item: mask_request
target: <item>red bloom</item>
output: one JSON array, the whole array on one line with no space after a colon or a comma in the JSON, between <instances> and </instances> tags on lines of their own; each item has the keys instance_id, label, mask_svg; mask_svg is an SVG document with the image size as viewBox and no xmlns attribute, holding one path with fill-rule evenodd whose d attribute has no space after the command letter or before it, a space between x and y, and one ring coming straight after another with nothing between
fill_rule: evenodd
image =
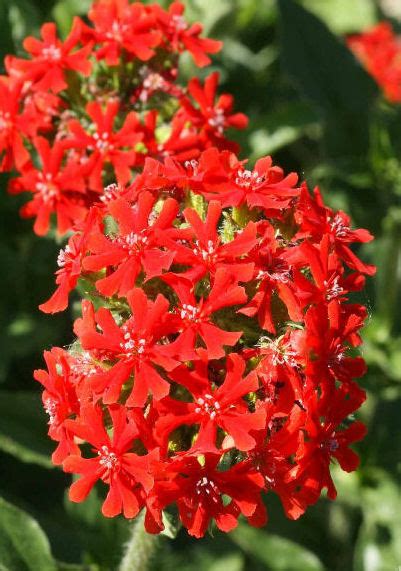
<instances>
[{"instance_id":1,"label":"red bloom","mask_svg":"<svg viewBox=\"0 0 401 571\"><path fill-rule=\"evenodd\" d=\"M240 281L249 281L252 275L254 265L248 262L247 253L257 244L256 233L256 225L250 221L245 228L236 234L232 241L222 243L218 230L218 226L223 209L218 201L210 201L205 221L203 222L196 211L190 208L185 209L183 213L191 228L177 230L174 239L170 239L167 243L175 252L174 262L191 268L182 275L191 280L197 280L209 273L213 278L218 268L237 275L241 276Z\"/></svg>"},{"instance_id":2,"label":"red bloom","mask_svg":"<svg viewBox=\"0 0 401 571\"><path fill-rule=\"evenodd\" d=\"M222 46L222 42L206 38L200 38L199 36L202 32L202 25L198 23L189 26L183 17L184 5L180 2L174 0L169 7L168 12L164 11L157 5L153 6L159 22L166 37L165 46L168 50L181 52L187 49L191 54L196 64L201 67L208 65L211 60L206 54L210 53L213 54L219 52Z\"/></svg>"},{"instance_id":3,"label":"red bloom","mask_svg":"<svg viewBox=\"0 0 401 571\"><path fill-rule=\"evenodd\" d=\"M0 158L3 154L0 164L0 172L10 171L14 165L18 169L23 168L29 160L30 156L24 145L22 135L25 133L24 122L18 114L22 84L17 82L7 81L6 78L0 77Z\"/></svg>"},{"instance_id":4,"label":"red bloom","mask_svg":"<svg viewBox=\"0 0 401 571\"><path fill-rule=\"evenodd\" d=\"M15 71L23 76L24 81L33 81L33 90L44 91L51 90L56 93L66 88L65 71L70 70L81 73L87 77L91 71L91 65L88 58L93 46L89 43L80 49L74 50L82 38L82 21L75 17L71 31L64 43L57 38L56 27L54 23L47 23L42 26L41 31L42 41L30 36L24 40L24 49L32 56L31 60L12 58L7 59L7 70L11 74Z\"/></svg>"},{"instance_id":5,"label":"red bloom","mask_svg":"<svg viewBox=\"0 0 401 571\"><path fill-rule=\"evenodd\" d=\"M301 302L298 296L297 282L300 276L287 260L287 252L285 247L280 247L274 236L274 228L268 223L259 225L261 232L261 237L258 243L249 254L249 259L255 261L255 277L258 283L258 289L254 296L246 306L238 311L244 315L251 316L258 315L258 320L261 327L272 333L276 333L276 327L273 320L272 305L273 294L277 292L278 296L285 305L290 318L294 321L302 321Z\"/></svg>"},{"instance_id":6,"label":"red bloom","mask_svg":"<svg viewBox=\"0 0 401 571\"><path fill-rule=\"evenodd\" d=\"M162 250L163 238L163 231L170 228L178 210L178 204L172 199L168 199L164 204L159 216L154 219L152 212L156 201L150 193L145 192L139 195L137 204L132 206L123 198L111 202L108 206L108 213L118 222L119 230L117 235L109 237L105 236L99 229L93 231L89 243L89 250L91 255L84 259L83 265L86 270L98 271L104 268L111 268L107 276L97 281L96 286L99 292L107 296L117 293L121 296L125 296L135 285L136 280L143 268L147 279L162 275L163 270L169 270L174 257L174 252Z\"/></svg>"},{"instance_id":7,"label":"red bloom","mask_svg":"<svg viewBox=\"0 0 401 571\"><path fill-rule=\"evenodd\" d=\"M82 220L87 212L84 203L85 187L82 167L73 162L68 162L63 166L65 147L62 142L57 142L51 147L47 140L41 137L37 137L34 142L42 164L42 169L36 169L30 163L25 166L20 177L11 181L10 192L15 193L29 191L33 193L33 197L31 201L22 207L21 216L25 218L37 217L33 228L37 235L45 235L49 228L50 214L55 213L57 217L57 229L60 234L64 234L78 221Z\"/></svg>"},{"instance_id":8,"label":"red bloom","mask_svg":"<svg viewBox=\"0 0 401 571\"><path fill-rule=\"evenodd\" d=\"M134 380L126 406L143 406L150 390L156 400L163 398L169 393L170 385L161 375L155 367L161 367L170 372L178 363L168 355L168 346L157 343L171 330L166 316L170 302L160 294L153 303L141 289L134 289L126 296L133 315L119 328L109 310L102 308L94 314L93 306L88 302L83 302L83 317L76 321L74 329L80 340L82 347L90 352L100 353L113 367L108 367L101 373L94 375L91 380L91 385L94 391L107 404L114 403L119 399L122 385L127 382L133 373ZM101 330L101 334L96 328L96 323Z\"/></svg>"},{"instance_id":9,"label":"red bloom","mask_svg":"<svg viewBox=\"0 0 401 571\"><path fill-rule=\"evenodd\" d=\"M138 430L132 421L127 421L125 408L120 406L109 407L108 411L113 421L113 434L111 439L108 435L103 425L103 414L99 408L88 405L81 410L80 420L66 422L69 429L80 438L90 443L94 447L95 457L85 458L78 454L71 455L63 462L64 471L82 474L82 477L71 485L69 493L70 499L75 502L80 502L85 499L97 481L101 480L110 487L102 508L102 513L107 517L113 517L123 512L125 517L130 518L135 517L144 504L143 492L147 492L153 487L153 479L149 472L149 464L155 456L151 454L140 456L131 452L134 440L138 437Z\"/></svg>"},{"instance_id":10,"label":"red bloom","mask_svg":"<svg viewBox=\"0 0 401 571\"><path fill-rule=\"evenodd\" d=\"M146 61L155 55L154 48L161 42L161 34L155 27L156 23L152 11L148 9L138 2L131 4L126 0L96 0L89 11L89 19L94 23L95 27L93 34L97 44L101 46L96 52L97 59L105 61L108 66L115 66L119 64L122 52L130 57Z\"/></svg>"},{"instance_id":11,"label":"red bloom","mask_svg":"<svg viewBox=\"0 0 401 571\"><path fill-rule=\"evenodd\" d=\"M380 22L368 31L358 35L350 36L347 41L349 46L357 57L383 90L387 98L392 102L401 102L401 69L400 58L401 50L399 38L394 32L389 22Z\"/></svg>"},{"instance_id":12,"label":"red bloom","mask_svg":"<svg viewBox=\"0 0 401 571\"><path fill-rule=\"evenodd\" d=\"M72 148L92 151L89 161L90 169L89 181L91 188L99 192L103 189L104 167L109 164L113 166L118 182L124 185L130 181L132 174L131 169L136 161L136 153L133 147L142 139L142 135L139 131L139 123L136 113L131 112L126 116L122 128L114 133L113 128L120 106L118 100L112 100L107 103L107 107L103 110L100 104L95 102L89 103L86 107L87 114L91 118L96 129L94 133L87 133L78 120L69 120L68 127L71 136L67 137L65 144Z\"/></svg>"},{"instance_id":13,"label":"red bloom","mask_svg":"<svg viewBox=\"0 0 401 571\"><path fill-rule=\"evenodd\" d=\"M222 94L215 102L217 88L219 80L219 72L214 72L206 79L203 88L198 78L191 79L188 85L188 91L199 107L195 107L188 98L184 97L180 100L183 106L183 117L201 130L203 139L210 141L208 146L215 145L224 148L229 148L223 136L226 129L232 127L238 129L245 129L248 124L248 118L242 113L232 113L233 105L233 97L228 94Z\"/></svg>"},{"instance_id":14,"label":"red bloom","mask_svg":"<svg viewBox=\"0 0 401 571\"><path fill-rule=\"evenodd\" d=\"M281 168L273 166L270 156L258 160L253 171L244 169L244 161L239 161L235 155L227 151L218 152L214 147L203 152L194 174L199 181L195 181L193 190L200 193L208 200L219 200L224 208L228 206L240 207L246 204L251 208L260 207L267 216L277 217L277 213L289 207L299 194L300 190L294 187L299 177L294 173L285 176Z\"/></svg>"},{"instance_id":15,"label":"red bloom","mask_svg":"<svg viewBox=\"0 0 401 571\"><path fill-rule=\"evenodd\" d=\"M301 476L305 478L308 486L311 490L315 490L315 502L319 496L322 488L327 488L329 498L336 499L336 490L330 474L329 466L331 458L336 458L339 462L342 469L348 472L354 471L360 462L356 453L349 448L350 444L363 438L366 433L366 427L359 421L352 423L348 428L342 429L339 423L361 405L366 397L364 391L355 385L347 387L343 387L337 390L332 396L329 404L319 400L317 396L311 397L308 403L308 412L306 412L304 437L301 441L295 457L296 466L289 472L288 479L295 479Z\"/></svg>"},{"instance_id":16,"label":"red bloom","mask_svg":"<svg viewBox=\"0 0 401 571\"><path fill-rule=\"evenodd\" d=\"M311 307L305 315L305 330L301 337L306 356L306 370L309 380L313 380L313 385L317 386L322 383L322 379L332 379L332 384L328 386L329 399L335 384L335 379L346 383L357 377L361 377L366 371L366 366L362 357L355 357L347 356L347 342L351 345L359 344L359 337L355 338L355 334L363 324L366 314L354 306L348 305L341 308L338 301L332 301L329 305L323 304Z\"/></svg>"},{"instance_id":17,"label":"red bloom","mask_svg":"<svg viewBox=\"0 0 401 571\"><path fill-rule=\"evenodd\" d=\"M349 245L356 242L363 243L370 242L373 238L369 231L363 229L351 230L350 225L350 218L342 210L334 214L333 210L324 205L319 188L315 188L313 197L310 194L306 185L303 185L301 195L296 214L300 227L297 237L309 236L315 241L320 242L323 236L329 236L330 242L338 256L342 260L352 269L368 275L373 275L377 269L374 266L363 263L350 249Z\"/></svg>"},{"instance_id":18,"label":"red bloom","mask_svg":"<svg viewBox=\"0 0 401 571\"><path fill-rule=\"evenodd\" d=\"M46 313L54 313L65 310L68 305L68 297L70 293L76 286L82 271L82 260L87 250L87 246L88 234L94 231L95 224L98 217L98 212L93 208L89 213L86 221L81 230L71 236L66 247L60 251L57 261L59 268L56 272L56 279L57 289L48 301L40 305L39 309Z\"/></svg>"},{"instance_id":19,"label":"red bloom","mask_svg":"<svg viewBox=\"0 0 401 571\"><path fill-rule=\"evenodd\" d=\"M237 527L237 519L241 513L251 521L253 525L263 526L267 518L265 508L260 497L260 493L264 485L263 477L244 462L239 463L229 470L221 471L217 467L221 455L206 454L203 463L201 459L191 455L184 456L175 460L166 466L166 480L157 482L152 497L156 506L161 509L173 502L177 503L181 520L190 534L198 538L204 535L211 520L215 520L218 528L223 531L228 532ZM228 503L223 502L223 495L228 496Z\"/></svg>"},{"instance_id":20,"label":"red bloom","mask_svg":"<svg viewBox=\"0 0 401 571\"><path fill-rule=\"evenodd\" d=\"M74 454L79 450L74 441L73 434L66 424L65 420L79 414L79 404L76 389L72 383L70 377L70 367L68 361L68 355L62 350L54 347L51 352L45 350L44 355L48 370L35 370L34 375L35 379L43 385L44 389L42 395L42 399L44 407L49 416L49 436L59 443L52 456L52 461L56 464L61 464L68 454Z\"/></svg>"},{"instance_id":21,"label":"red bloom","mask_svg":"<svg viewBox=\"0 0 401 571\"><path fill-rule=\"evenodd\" d=\"M156 431L163 436L168 438L170 432L184 424L200 424L199 433L196 440L195 447L200 453L209 452L216 452L216 438L218 426L222 429L231 437L235 447L243 451L251 450L255 445L255 440L249 432L264 428L265 422L265 412L262 408L255 412L249 413L247 403L243 400L244 396L258 389L257 375L253 371L244 378L245 363L237 354L232 354L227 357L227 373L223 384L214 389L208 377L207 364L203 362L198 363L193 372L189 372L187 368L183 366L170 373L170 378L186 388L193 395L194 402L188 403L167 399L158 405L161 415L156 424Z\"/></svg>"},{"instance_id":22,"label":"red bloom","mask_svg":"<svg viewBox=\"0 0 401 571\"><path fill-rule=\"evenodd\" d=\"M170 352L174 357L184 361L197 358L196 349L198 345L197 340L199 336L206 346L208 357L213 360L225 356L224 345L234 346L241 337L242 332L226 331L215 325L211 319L214 313L221 309L244 303L247 298L243 287L239 286L236 278L222 269L216 271L212 288L208 296L197 300L194 291L194 285L186 278L171 273L163 275L163 280L173 288L179 300L176 312L171 319L171 327L180 334L177 338L169 347Z\"/></svg>"}]
</instances>

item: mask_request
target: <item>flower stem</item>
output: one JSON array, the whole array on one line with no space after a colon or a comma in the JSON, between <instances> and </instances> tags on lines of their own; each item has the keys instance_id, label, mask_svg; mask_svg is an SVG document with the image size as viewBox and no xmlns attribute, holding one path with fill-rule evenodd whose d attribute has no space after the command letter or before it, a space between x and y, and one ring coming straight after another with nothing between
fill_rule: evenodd
<instances>
[{"instance_id":1,"label":"flower stem","mask_svg":"<svg viewBox=\"0 0 401 571\"><path fill-rule=\"evenodd\" d=\"M144 518L141 514L132 525L131 536L127 544L125 553L119 567L118 571L147 571L151 560L157 548L159 541L159 536L147 533L144 527Z\"/></svg>"}]
</instances>

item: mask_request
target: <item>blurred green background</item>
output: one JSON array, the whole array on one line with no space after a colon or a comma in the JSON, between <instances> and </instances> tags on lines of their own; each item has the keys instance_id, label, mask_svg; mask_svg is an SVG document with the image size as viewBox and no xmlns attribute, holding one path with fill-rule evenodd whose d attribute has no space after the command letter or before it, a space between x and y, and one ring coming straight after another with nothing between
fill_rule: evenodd
<instances>
[{"instance_id":1,"label":"blurred green background","mask_svg":"<svg viewBox=\"0 0 401 571\"><path fill-rule=\"evenodd\" d=\"M250 128L238 137L245 155L253 159L269 153L286 171L297 170L312 186L319 183L329 204L351 212L355 226L368 227L376 236L376 242L365 246L360 253L364 260L378 264L378 272L359 299L369 310L363 353L370 371L361 382L370 395L360 414L369 427L369 436L358 446L362 466L356 474L343 474L332 466L340 498L334 503L323 499L297 522L287 521L276 498L267 498L270 520L265 530L255 530L242 525L233 533L197 541L181 533L174 542L164 537L152 567L156 570L197 571L397 571L401 565L401 285L401 107L384 103L377 87L352 57L343 43L344 35L365 29L387 15L397 30L401 28L401 0L391 0L287 0L185 0L189 19L203 22L208 33L224 42L224 51L215 58L212 68L221 71L222 88L236 95L236 108L250 115ZM46 438L46 418L40 406L40 392L32 378L32 369L42 366L42 351L53 346L70 344L72 315L44 316L36 308L53 290L53 272L59 247L52 237L39 239L33 235L30 221L21 221L16 213L23 199L6 195L3 175L0 232L2 349L0 363L0 494L6 501L0 500L0 567L1 571L115 570L128 529L124 519L106 520L99 513L99 502L93 494L84 505L71 505L64 497L69 478L51 466L49 459L53 446ZM37 32L42 22L55 19L65 35L74 15L86 13L89 0L0 0L0 43L1 61L6 53L21 53L21 39ZM189 61L183 63L183 76L189 76L194 71Z\"/></svg>"}]
</instances>

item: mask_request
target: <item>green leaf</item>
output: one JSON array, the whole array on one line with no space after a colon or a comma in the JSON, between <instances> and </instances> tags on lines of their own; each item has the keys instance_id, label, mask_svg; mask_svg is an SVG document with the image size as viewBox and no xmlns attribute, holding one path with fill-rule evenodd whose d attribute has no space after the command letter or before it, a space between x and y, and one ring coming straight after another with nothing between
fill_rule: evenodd
<instances>
[{"instance_id":1,"label":"green leaf","mask_svg":"<svg viewBox=\"0 0 401 571\"><path fill-rule=\"evenodd\" d=\"M362 490L362 499L361 504L363 515L363 520L356 543L354 567L355 571L383 571L392 569L398 570L401 560L401 522L400 518L401 502L399 484L393 481L384 470L377 469L368 474L369 480Z\"/></svg>"},{"instance_id":2,"label":"green leaf","mask_svg":"<svg viewBox=\"0 0 401 571\"><path fill-rule=\"evenodd\" d=\"M331 156L365 156L369 145L369 116L372 103L377 90L376 84L362 68L347 47L334 36L323 22L307 11L293 0L279 0L283 61L284 67L302 92L316 107L323 115L326 124L325 135L326 148Z\"/></svg>"},{"instance_id":3,"label":"green leaf","mask_svg":"<svg viewBox=\"0 0 401 571\"><path fill-rule=\"evenodd\" d=\"M79 535L85 550L86 560L98 564L101 568L114 569L119 559L122 547L128 539L130 529L128 521L124 518L106 518L102 516L101 511L103 500L100 496L97 487L94 487L85 501L81 503L76 503L69 501L68 492L65 493L64 504L66 511L76 527L79 529Z\"/></svg>"},{"instance_id":4,"label":"green leaf","mask_svg":"<svg viewBox=\"0 0 401 571\"><path fill-rule=\"evenodd\" d=\"M372 26L376 23L376 8L372 0L337 0L302 0L302 4L309 10L319 17L334 31L341 34L357 32Z\"/></svg>"},{"instance_id":5,"label":"green leaf","mask_svg":"<svg viewBox=\"0 0 401 571\"><path fill-rule=\"evenodd\" d=\"M30 0L13 0L13 2L9 4L9 17L11 28L12 37L17 45L22 43L23 39L30 34L37 33L40 23L40 16L38 8Z\"/></svg>"},{"instance_id":6,"label":"green leaf","mask_svg":"<svg viewBox=\"0 0 401 571\"><path fill-rule=\"evenodd\" d=\"M86 14L89 8L92 3L91 0L61 0L53 7L53 16L63 36L67 36L71 28L73 18L78 15L82 15Z\"/></svg>"},{"instance_id":7,"label":"green leaf","mask_svg":"<svg viewBox=\"0 0 401 571\"><path fill-rule=\"evenodd\" d=\"M49 543L43 531L35 520L26 513L11 504L0 498L0 563L3 568L12 571L56 571L56 566L51 554Z\"/></svg>"},{"instance_id":8,"label":"green leaf","mask_svg":"<svg viewBox=\"0 0 401 571\"><path fill-rule=\"evenodd\" d=\"M160 533L165 536L171 539L175 539L177 536L181 526L181 523L178 517L178 515L169 513L166 511L162 511L162 518L164 526L164 530Z\"/></svg>"},{"instance_id":9,"label":"green leaf","mask_svg":"<svg viewBox=\"0 0 401 571\"><path fill-rule=\"evenodd\" d=\"M324 571L324 567L316 555L300 545L285 538L275 535L253 528L246 524L241 524L238 528L229 534L229 537L249 555L267 565L267 569L274 571Z\"/></svg>"},{"instance_id":10,"label":"green leaf","mask_svg":"<svg viewBox=\"0 0 401 571\"><path fill-rule=\"evenodd\" d=\"M73 564L61 562L57 561L57 571L98 571L99 569L100 568L96 565L92 564L87 565ZM0 570L1 571L1 567Z\"/></svg>"},{"instance_id":11,"label":"green leaf","mask_svg":"<svg viewBox=\"0 0 401 571\"><path fill-rule=\"evenodd\" d=\"M244 560L243 556L239 553L231 553L233 554L228 554L218 559L209 567L208 571L242 571L244 568Z\"/></svg>"},{"instance_id":12,"label":"green leaf","mask_svg":"<svg viewBox=\"0 0 401 571\"><path fill-rule=\"evenodd\" d=\"M251 157L251 162L255 161L261 156L273 154L282 148L296 141L313 130L318 131L318 118L311 106L298 102L291 102L283 105L279 108L264 116L258 121L263 127L252 132L249 137L252 152Z\"/></svg>"},{"instance_id":13,"label":"green leaf","mask_svg":"<svg viewBox=\"0 0 401 571\"><path fill-rule=\"evenodd\" d=\"M43 412L39 394L29 391L12 391L0 390L0 450L10 454L25 462L38 464L47 468L53 468L50 457L55 446L46 435L47 429L46 418Z\"/></svg>"},{"instance_id":14,"label":"green leaf","mask_svg":"<svg viewBox=\"0 0 401 571\"><path fill-rule=\"evenodd\" d=\"M9 21L9 17L8 4L7 0L0 0L0 21L2 24L1 28L0 41L0 53L4 54L12 52L14 49L14 44L12 34L12 28ZM1 73L4 73L4 64L2 60L0 63L0 69Z\"/></svg>"}]
</instances>

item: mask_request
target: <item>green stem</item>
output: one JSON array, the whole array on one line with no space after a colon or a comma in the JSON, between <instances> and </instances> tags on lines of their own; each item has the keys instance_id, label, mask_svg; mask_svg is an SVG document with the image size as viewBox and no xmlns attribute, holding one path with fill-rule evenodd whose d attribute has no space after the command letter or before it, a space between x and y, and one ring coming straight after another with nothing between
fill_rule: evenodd
<instances>
[{"instance_id":1,"label":"green stem","mask_svg":"<svg viewBox=\"0 0 401 571\"><path fill-rule=\"evenodd\" d=\"M159 541L159 536L147 533L144 527L144 517L142 515L137 518L135 522L131 524L132 527L131 536L127 544L125 553L119 567L118 571L147 571L151 560L157 548Z\"/></svg>"}]
</instances>

